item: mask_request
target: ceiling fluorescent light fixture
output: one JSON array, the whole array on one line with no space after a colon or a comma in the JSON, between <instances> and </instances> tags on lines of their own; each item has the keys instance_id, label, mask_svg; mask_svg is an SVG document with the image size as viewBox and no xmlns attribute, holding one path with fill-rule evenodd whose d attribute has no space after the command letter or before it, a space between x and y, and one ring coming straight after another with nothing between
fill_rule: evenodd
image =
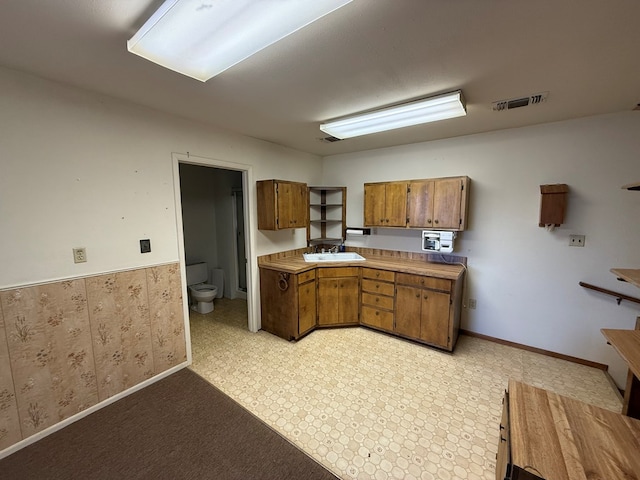
<instances>
[{"instance_id":1,"label":"ceiling fluorescent light fixture","mask_svg":"<svg viewBox=\"0 0 640 480\"><path fill-rule=\"evenodd\" d=\"M320 125L322 131L334 137L342 139L427 123L466 115L466 106L462 92L460 90L453 92L427 98L386 108L331 121Z\"/></svg>"},{"instance_id":2,"label":"ceiling fluorescent light fixture","mask_svg":"<svg viewBox=\"0 0 640 480\"><path fill-rule=\"evenodd\" d=\"M203 82L224 71L261 50L333 11L351 2L351 0L167 0L161 6L132 38L126 43L129 51L157 64Z\"/></svg>"}]
</instances>

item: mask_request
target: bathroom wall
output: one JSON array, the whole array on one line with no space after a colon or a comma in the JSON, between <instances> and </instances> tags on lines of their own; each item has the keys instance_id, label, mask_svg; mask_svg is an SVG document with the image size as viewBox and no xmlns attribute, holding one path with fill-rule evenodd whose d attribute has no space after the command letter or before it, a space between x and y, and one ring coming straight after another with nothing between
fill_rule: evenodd
<instances>
[{"instance_id":1,"label":"bathroom wall","mask_svg":"<svg viewBox=\"0 0 640 480\"><path fill-rule=\"evenodd\" d=\"M228 298L235 298L234 281L237 269L234 253L235 232L233 226L233 198L231 193L233 188L242 188L242 172L194 165L180 164L180 178L185 247L186 264L205 261L210 269L219 268L224 270L224 295ZM209 281L213 277L209 271Z\"/></svg>"},{"instance_id":2,"label":"bathroom wall","mask_svg":"<svg viewBox=\"0 0 640 480\"><path fill-rule=\"evenodd\" d=\"M178 263L164 265L23 287L0 291L0 450L38 433L187 360L180 271Z\"/></svg>"}]
</instances>

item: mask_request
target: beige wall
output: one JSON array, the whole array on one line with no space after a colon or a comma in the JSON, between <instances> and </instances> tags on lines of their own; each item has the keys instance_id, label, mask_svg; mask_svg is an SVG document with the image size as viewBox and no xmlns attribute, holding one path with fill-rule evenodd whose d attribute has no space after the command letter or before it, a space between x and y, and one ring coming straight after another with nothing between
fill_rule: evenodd
<instances>
[{"instance_id":1,"label":"beige wall","mask_svg":"<svg viewBox=\"0 0 640 480\"><path fill-rule=\"evenodd\" d=\"M640 180L640 112L622 113L351 154L323 158L323 184L345 184L348 188L348 226L360 226L363 221L363 182L465 175L471 177L469 227L456 241L455 253L468 257L469 272L465 298L477 299L477 310L466 310L462 327L475 332L610 365L612 374L620 386L624 386L626 367L601 334L600 328L632 328L638 311L636 305L624 302L619 307L614 299L579 287L577 282L582 281L640 298L640 290L617 280L608 270L613 267L640 268L640 216L640 193L621 190L621 185ZM552 232L539 227L540 184L567 183L570 189L565 225ZM412 251L420 250L420 231L380 229L369 238L351 239L347 244ZM586 247L568 247L570 234L586 234Z\"/></svg>"}]
</instances>

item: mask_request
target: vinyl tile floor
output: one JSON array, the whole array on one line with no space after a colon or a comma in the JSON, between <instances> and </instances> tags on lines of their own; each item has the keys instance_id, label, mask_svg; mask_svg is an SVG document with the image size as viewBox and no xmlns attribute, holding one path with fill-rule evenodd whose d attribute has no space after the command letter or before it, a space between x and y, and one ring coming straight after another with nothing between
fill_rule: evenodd
<instances>
[{"instance_id":1,"label":"vinyl tile floor","mask_svg":"<svg viewBox=\"0 0 640 480\"><path fill-rule=\"evenodd\" d=\"M252 333L247 330L247 305L245 300L218 299L212 314L202 315L192 312L190 317L193 360L191 368L343 479L442 479L494 479L502 399L509 377L618 412L622 404L605 373L600 370L467 336L461 335L453 355L364 328L318 329L297 342L290 342L265 332Z\"/></svg>"}]
</instances>

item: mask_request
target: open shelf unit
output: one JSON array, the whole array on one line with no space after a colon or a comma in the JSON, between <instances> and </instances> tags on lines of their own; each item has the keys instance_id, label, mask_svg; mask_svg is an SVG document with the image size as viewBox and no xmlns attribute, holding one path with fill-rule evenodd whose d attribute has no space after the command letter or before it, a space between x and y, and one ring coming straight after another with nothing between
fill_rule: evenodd
<instances>
[{"instance_id":1,"label":"open shelf unit","mask_svg":"<svg viewBox=\"0 0 640 480\"><path fill-rule=\"evenodd\" d=\"M326 246L339 245L344 242L346 231L346 187L320 186L308 186L309 222L307 228L307 246L328 245Z\"/></svg>"}]
</instances>

